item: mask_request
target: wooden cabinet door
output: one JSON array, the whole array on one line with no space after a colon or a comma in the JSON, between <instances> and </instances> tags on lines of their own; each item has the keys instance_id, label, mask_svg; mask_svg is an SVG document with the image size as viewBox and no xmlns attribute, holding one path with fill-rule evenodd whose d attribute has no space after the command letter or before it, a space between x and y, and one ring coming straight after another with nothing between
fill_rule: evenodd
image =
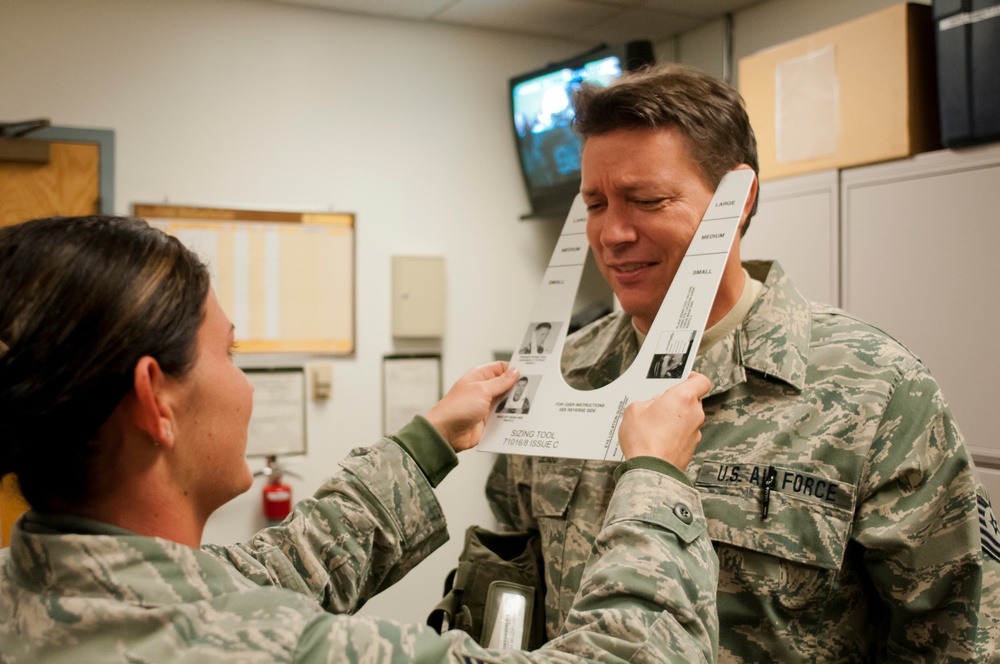
<instances>
[{"instance_id":1,"label":"wooden cabinet door","mask_svg":"<svg viewBox=\"0 0 1000 664\"><path fill-rule=\"evenodd\" d=\"M36 218L59 215L68 216L97 214L101 207L101 142L64 142L52 141L50 145L50 158L48 163L41 164L7 161L0 161L0 226L10 225ZM29 507L18 492L15 475L9 474L0 479L0 547L8 547L11 527L14 521ZM105 155L107 161L111 155Z\"/></svg>"},{"instance_id":2,"label":"wooden cabinet door","mask_svg":"<svg viewBox=\"0 0 1000 664\"><path fill-rule=\"evenodd\" d=\"M57 215L70 216L98 214L100 200L99 145L91 143L51 142L50 147L50 161L46 164L11 162L0 162L0 226L15 224L31 219Z\"/></svg>"}]
</instances>

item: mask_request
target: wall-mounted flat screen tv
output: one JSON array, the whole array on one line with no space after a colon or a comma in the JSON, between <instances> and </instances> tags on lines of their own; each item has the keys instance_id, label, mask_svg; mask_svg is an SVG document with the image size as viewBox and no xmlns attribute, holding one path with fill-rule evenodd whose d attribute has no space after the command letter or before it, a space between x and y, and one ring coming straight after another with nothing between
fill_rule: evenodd
<instances>
[{"instance_id":1,"label":"wall-mounted flat screen tv","mask_svg":"<svg viewBox=\"0 0 1000 664\"><path fill-rule=\"evenodd\" d=\"M571 103L572 93L584 82L606 85L626 71L637 69L654 61L652 44L648 41L634 41L617 45L602 45L585 53L512 78L510 84L513 124L522 173L531 205L530 217L565 216L579 188L580 178L580 144L572 128L574 113Z\"/></svg>"}]
</instances>

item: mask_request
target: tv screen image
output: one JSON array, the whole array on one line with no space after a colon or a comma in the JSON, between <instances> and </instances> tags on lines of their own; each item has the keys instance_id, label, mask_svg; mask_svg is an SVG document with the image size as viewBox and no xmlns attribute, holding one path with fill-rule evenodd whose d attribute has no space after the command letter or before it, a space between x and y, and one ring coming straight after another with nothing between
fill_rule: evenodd
<instances>
[{"instance_id":1,"label":"tv screen image","mask_svg":"<svg viewBox=\"0 0 1000 664\"><path fill-rule=\"evenodd\" d=\"M510 84L513 121L519 159L532 210L530 216L565 215L579 187L580 175L580 143L572 128L574 113L571 95L584 83L606 86L625 72L653 62L652 46L647 40L613 46L604 45L581 55L511 79Z\"/></svg>"},{"instance_id":2,"label":"tv screen image","mask_svg":"<svg viewBox=\"0 0 1000 664\"><path fill-rule=\"evenodd\" d=\"M571 127L574 111L571 102L572 94L584 82L605 86L622 74L622 65L619 56L608 56L576 68L565 68L530 79L515 85L512 93L515 125L525 176L531 186L538 187L573 181L578 178L580 169L579 154L580 144Z\"/></svg>"}]
</instances>

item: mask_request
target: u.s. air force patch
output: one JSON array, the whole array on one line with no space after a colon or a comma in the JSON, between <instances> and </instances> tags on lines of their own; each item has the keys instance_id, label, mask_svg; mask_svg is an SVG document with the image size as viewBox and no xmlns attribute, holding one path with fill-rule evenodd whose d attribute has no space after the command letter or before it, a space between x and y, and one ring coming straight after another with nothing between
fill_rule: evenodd
<instances>
[{"instance_id":1,"label":"u.s. air force patch","mask_svg":"<svg viewBox=\"0 0 1000 664\"><path fill-rule=\"evenodd\" d=\"M993 513L989 499L981 493L977 495L977 503L983 551L985 555L989 555L995 560L1000 561L1000 527Z\"/></svg>"},{"instance_id":2,"label":"u.s. air force patch","mask_svg":"<svg viewBox=\"0 0 1000 664\"><path fill-rule=\"evenodd\" d=\"M800 470L778 466L766 466L747 463L720 463L707 461L701 466L695 486L758 488L764 496L768 492L775 492L785 494L807 502L835 507L844 510L854 510L854 489L852 485Z\"/></svg>"}]
</instances>

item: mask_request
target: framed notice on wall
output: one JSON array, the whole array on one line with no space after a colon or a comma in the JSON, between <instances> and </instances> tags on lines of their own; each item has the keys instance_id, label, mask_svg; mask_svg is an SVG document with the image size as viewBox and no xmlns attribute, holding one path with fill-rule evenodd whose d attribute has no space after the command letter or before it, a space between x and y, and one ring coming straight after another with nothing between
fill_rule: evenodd
<instances>
[{"instance_id":1,"label":"framed notice on wall","mask_svg":"<svg viewBox=\"0 0 1000 664\"><path fill-rule=\"evenodd\" d=\"M237 351L250 353L289 352L348 355L355 353L355 286L354 215L338 213L314 214L135 204L133 213L179 239L206 262L211 273L213 287L222 307L236 327Z\"/></svg>"},{"instance_id":2,"label":"framed notice on wall","mask_svg":"<svg viewBox=\"0 0 1000 664\"><path fill-rule=\"evenodd\" d=\"M306 396L305 373L302 367L283 368L245 368L244 372L254 389L254 405L248 429L247 456L305 455L307 449L306 426Z\"/></svg>"},{"instance_id":3,"label":"framed notice on wall","mask_svg":"<svg viewBox=\"0 0 1000 664\"><path fill-rule=\"evenodd\" d=\"M383 431L386 436L394 435L416 415L423 415L442 398L441 366L441 356L436 354L417 354L415 355L384 355L383 360Z\"/></svg>"}]
</instances>

